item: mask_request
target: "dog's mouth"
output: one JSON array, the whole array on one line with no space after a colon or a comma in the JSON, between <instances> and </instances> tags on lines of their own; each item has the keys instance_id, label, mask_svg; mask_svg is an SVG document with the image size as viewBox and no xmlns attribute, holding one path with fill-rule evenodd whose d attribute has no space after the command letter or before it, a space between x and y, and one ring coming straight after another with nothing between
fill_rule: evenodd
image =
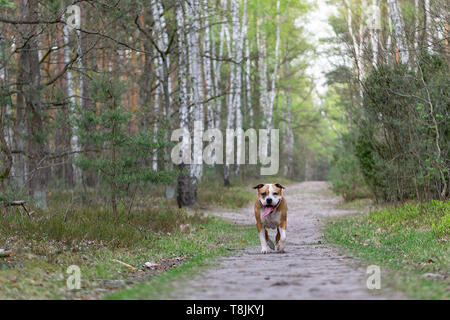
<instances>
[{"instance_id":1,"label":"dog's mouth","mask_svg":"<svg viewBox=\"0 0 450 320\"><path fill-rule=\"evenodd\" d=\"M269 205L263 206L262 218L263 218L270 214L275 210L277 206L275 206L271 204L272 205Z\"/></svg>"}]
</instances>

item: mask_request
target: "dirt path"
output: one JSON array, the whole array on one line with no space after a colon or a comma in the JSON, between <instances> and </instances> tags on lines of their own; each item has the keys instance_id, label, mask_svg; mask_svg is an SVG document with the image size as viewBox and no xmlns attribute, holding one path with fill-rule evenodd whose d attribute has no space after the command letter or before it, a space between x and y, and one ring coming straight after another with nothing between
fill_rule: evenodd
<instances>
[{"instance_id":1,"label":"dirt path","mask_svg":"<svg viewBox=\"0 0 450 320\"><path fill-rule=\"evenodd\" d=\"M358 265L353 258L338 254L336 249L326 244L321 244L320 221L322 217L341 215L350 212L334 208L339 199L330 195L326 182L306 182L289 186L286 190L285 195L288 205L288 220L286 253L282 254L274 252L264 255L260 253L260 247L254 247L243 250L234 256L223 258L218 265L204 271L192 280L179 286L179 292L174 293L174 298L185 299L324 299L366 299L399 298L399 296L384 292L382 296L377 290L366 290L366 266ZM251 207L239 212L225 212L216 214L242 224L255 224ZM275 233L271 229L268 234L273 238ZM255 227L255 238L258 236Z\"/></svg>"}]
</instances>

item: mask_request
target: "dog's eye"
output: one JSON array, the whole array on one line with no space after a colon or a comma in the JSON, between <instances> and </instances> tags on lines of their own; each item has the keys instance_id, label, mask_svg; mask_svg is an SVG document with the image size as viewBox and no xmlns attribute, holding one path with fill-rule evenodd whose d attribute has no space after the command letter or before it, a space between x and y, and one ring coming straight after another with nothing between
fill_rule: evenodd
<instances>
[{"instance_id":1,"label":"dog's eye","mask_svg":"<svg viewBox=\"0 0 450 320\"><path fill-rule=\"evenodd\" d=\"M266 196L266 192L265 192L261 194L264 198Z\"/></svg>"},{"instance_id":2,"label":"dog's eye","mask_svg":"<svg viewBox=\"0 0 450 320\"><path fill-rule=\"evenodd\" d=\"M274 192L273 195L275 195L275 196L279 194L276 192Z\"/></svg>"}]
</instances>

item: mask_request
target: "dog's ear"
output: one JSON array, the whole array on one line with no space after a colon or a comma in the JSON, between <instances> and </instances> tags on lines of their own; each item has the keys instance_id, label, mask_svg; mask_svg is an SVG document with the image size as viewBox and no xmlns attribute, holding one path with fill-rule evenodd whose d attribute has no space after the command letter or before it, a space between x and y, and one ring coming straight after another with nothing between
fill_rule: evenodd
<instances>
[{"instance_id":1,"label":"dog's ear","mask_svg":"<svg viewBox=\"0 0 450 320\"><path fill-rule=\"evenodd\" d=\"M285 189L285 187L278 183L276 183L275 186L281 189Z\"/></svg>"},{"instance_id":2,"label":"dog's ear","mask_svg":"<svg viewBox=\"0 0 450 320\"><path fill-rule=\"evenodd\" d=\"M265 185L263 184L259 184L255 186L254 185L253 189L258 189L263 187Z\"/></svg>"}]
</instances>

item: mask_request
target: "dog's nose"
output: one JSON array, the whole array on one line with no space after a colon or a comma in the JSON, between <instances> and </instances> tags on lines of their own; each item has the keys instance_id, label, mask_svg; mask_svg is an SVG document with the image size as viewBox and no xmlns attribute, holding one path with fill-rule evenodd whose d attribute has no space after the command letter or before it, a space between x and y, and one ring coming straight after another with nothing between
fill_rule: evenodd
<instances>
[{"instance_id":1,"label":"dog's nose","mask_svg":"<svg viewBox=\"0 0 450 320\"><path fill-rule=\"evenodd\" d=\"M272 199L271 198L267 198L266 202L268 203L266 204L271 204L272 203Z\"/></svg>"}]
</instances>

